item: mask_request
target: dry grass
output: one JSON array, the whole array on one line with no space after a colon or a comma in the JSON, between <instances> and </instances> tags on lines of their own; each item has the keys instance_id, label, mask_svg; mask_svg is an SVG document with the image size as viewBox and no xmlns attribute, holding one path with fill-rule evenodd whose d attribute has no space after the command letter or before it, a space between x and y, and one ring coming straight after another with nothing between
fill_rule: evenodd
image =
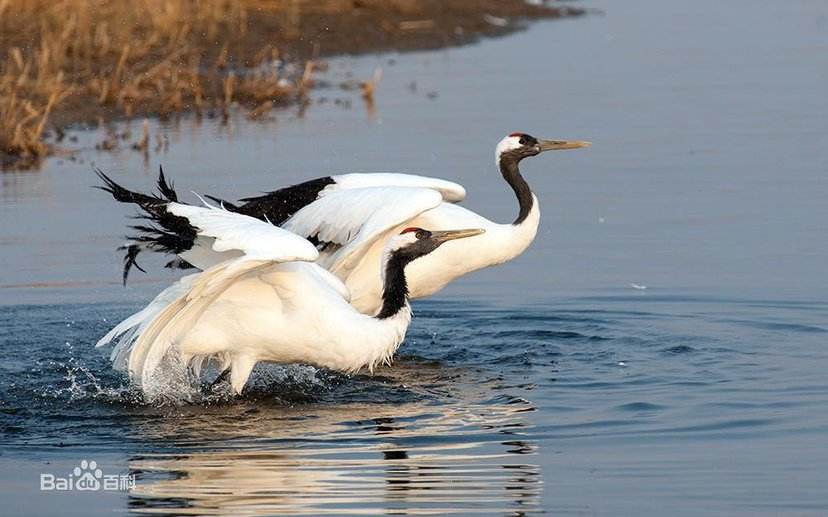
<instances>
[{"instance_id":1,"label":"dry grass","mask_svg":"<svg viewBox=\"0 0 828 517\"><path fill-rule=\"evenodd\" d=\"M0 77L0 165L14 163L22 167L28 167L38 164L41 158L49 152L49 147L41 140L50 114L55 105L61 101L71 92L71 88L64 84L63 75L59 73L55 77L45 78L31 77L27 66L18 60L14 62L17 74L5 73ZM35 96L32 91L25 88L31 83L37 88ZM4 159L3 153L13 159Z\"/></svg>"},{"instance_id":2,"label":"dry grass","mask_svg":"<svg viewBox=\"0 0 828 517\"><path fill-rule=\"evenodd\" d=\"M284 76L272 63L279 58L279 50L266 44L251 56L233 54L232 47L244 38L248 24L248 10L253 3L228 0L129 0L0 0L0 52L7 53L0 61L0 161L22 167L35 165L51 149L43 140L44 131L56 106L72 112L74 120L83 119L129 117L135 114L157 114L162 116L185 110L215 110L227 116L231 104L238 102L249 105L259 117L277 100L301 95L306 83L306 73L296 78ZM295 1L267 2L269 9L289 13Z\"/></svg>"}]
</instances>

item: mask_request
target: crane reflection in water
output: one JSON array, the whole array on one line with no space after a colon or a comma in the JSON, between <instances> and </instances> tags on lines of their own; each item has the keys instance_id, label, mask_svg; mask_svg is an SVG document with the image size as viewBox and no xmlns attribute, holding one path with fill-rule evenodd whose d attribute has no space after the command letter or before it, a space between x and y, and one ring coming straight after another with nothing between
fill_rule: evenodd
<instances>
[{"instance_id":1,"label":"crane reflection in water","mask_svg":"<svg viewBox=\"0 0 828 517\"><path fill-rule=\"evenodd\" d=\"M517 515L539 509L541 492L540 467L531 459L538 454L536 442L523 438L531 428L525 414L535 409L523 398L463 405L459 397L452 406L434 406L425 396L422 400L398 404L363 403L325 406L299 405L272 411L259 400L198 409L191 417L157 420L140 431L167 443L171 436L186 437L172 453L135 455L128 464L139 481L130 495L129 509L136 512L211 515L264 515L306 513L317 515L357 515L394 513L417 515L456 512L475 514ZM427 382L429 367L409 364L402 376L416 376Z\"/></svg>"}]
</instances>

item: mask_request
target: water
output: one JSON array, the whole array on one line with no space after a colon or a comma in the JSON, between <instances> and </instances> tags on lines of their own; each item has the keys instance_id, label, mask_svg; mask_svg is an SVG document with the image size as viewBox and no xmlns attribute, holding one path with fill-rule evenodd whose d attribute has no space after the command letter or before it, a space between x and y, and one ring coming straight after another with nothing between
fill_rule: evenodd
<instances>
[{"instance_id":1,"label":"water","mask_svg":"<svg viewBox=\"0 0 828 517\"><path fill-rule=\"evenodd\" d=\"M0 481L4 513L311 514L536 514L673 515L820 515L828 509L828 432L826 228L828 217L828 8L821 2L590 2L605 14L533 25L530 31L470 47L436 52L335 59L327 78L367 77L378 64L385 70L372 115L355 95L332 87L313 94L329 100L304 112L277 112L273 121L252 124L239 117L230 128L191 119L151 124L171 141L169 150L145 159L133 150L98 155L93 146L103 135L79 132L82 163L53 159L39 172L0 174L0 350ZM525 162L524 173L541 199L543 217L538 240L519 260L462 279L434 298L416 303L414 323L393 367L371 376L348 377L304 367L258 369L250 392L238 400L212 394L195 405L146 406L91 343L175 277L150 261L128 289L119 288L120 256L115 252L129 212L92 189L91 161L131 186L148 188L160 163L184 193L191 189L232 198L324 174L356 170L423 172L459 181L469 189L468 206L497 220L511 220L517 208L493 167L492 146L504 133L518 130L548 137L590 139L596 144L588 150L547 155ZM40 472L66 475L83 459L94 460L106 474L135 474L137 487L130 491L48 493L37 490Z\"/></svg>"}]
</instances>

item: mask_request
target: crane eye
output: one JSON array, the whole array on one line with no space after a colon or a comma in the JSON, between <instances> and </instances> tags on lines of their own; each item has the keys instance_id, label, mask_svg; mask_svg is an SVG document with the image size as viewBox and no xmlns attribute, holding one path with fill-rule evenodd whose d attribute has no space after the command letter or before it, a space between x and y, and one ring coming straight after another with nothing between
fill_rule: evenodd
<instances>
[{"instance_id":1,"label":"crane eye","mask_svg":"<svg viewBox=\"0 0 828 517\"><path fill-rule=\"evenodd\" d=\"M526 145L528 144L528 140L526 135L522 135L519 140L519 143L522 145Z\"/></svg>"},{"instance_id":2,"label":"crane eye","mask_svg":"<svg viewBox=\"0 0 828 517\"><path fill-rule=\"evenodd\" d=\"M431 232L428 231L421 228L413 227L408 227L403 230L400 234L401 235L408 233L414 233L415 238L419 240L427 237L431 235Z\"/></svg>"}]
</instances>

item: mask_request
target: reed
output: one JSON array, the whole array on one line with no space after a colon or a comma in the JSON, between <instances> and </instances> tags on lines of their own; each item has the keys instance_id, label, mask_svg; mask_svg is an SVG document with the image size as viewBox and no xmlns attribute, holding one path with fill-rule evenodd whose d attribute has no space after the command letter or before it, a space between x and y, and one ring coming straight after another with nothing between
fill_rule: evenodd
<instances>
[{"instance_id":1,"label":"reed","mask_svg":"<svg viewBox=\"0 0 828 517\"><path fill-rule=\"evenodd\" d=\"M185 110L202 111L215 110L227 116L230 104L235 102L250 106L259 115L277 99L296 95L306 86L304 77L281 77L274 67L265 66L280 53L270 45L265 45L249 57L232 49L244 38L248 28L248 10L252 4L260 10L265 3L224 0L177 1L173 0L0 0L0 53L5 54L0 60L0 161L4 166L28 167L36 164L54 148L44 141L44 133L56 108L73 113L74 118L65 116L57 120L58 124L85 119L109 119L151 114L164 116ZM288 11L296 8L297 1L266 2L268 9ZM253 70L238 77L239 70Z\"/></svg>"}]
</instances>

